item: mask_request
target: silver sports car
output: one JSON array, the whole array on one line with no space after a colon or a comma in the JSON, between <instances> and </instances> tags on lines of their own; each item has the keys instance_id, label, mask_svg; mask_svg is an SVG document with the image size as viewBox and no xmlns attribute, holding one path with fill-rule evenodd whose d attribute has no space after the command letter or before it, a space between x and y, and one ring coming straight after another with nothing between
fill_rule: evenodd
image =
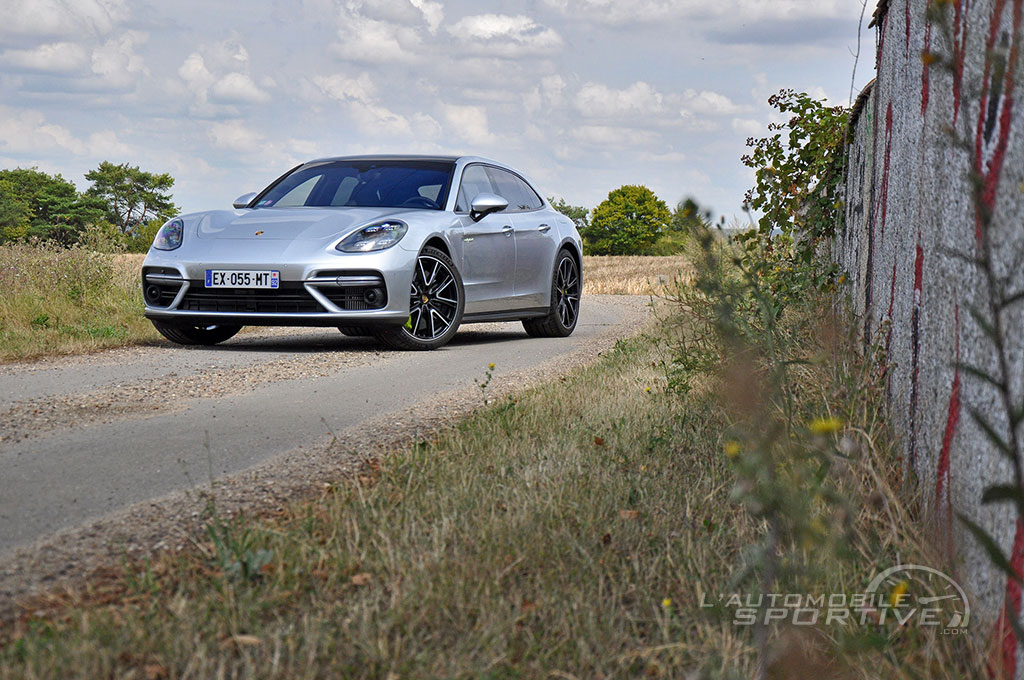
<instances>
[{"instance_id":1,"label":"silver sports car","mask_svg":"<svg viewBox=\"0 0 1024 680\"><path fill-rule=\"evenodd\" d=\"M144 262L142 273L146 315L163 336L180 344L214 344L232 337L245 325L337 326L346 335L373 335L394 349L433 349L448 343L462 323L521 320L530 336L569 336L577 324L582 287L581 238L573 222L553 209L527 179L508 166L479 157L357 156L314 160L294 168L258 194L245 194L234 201L234 209L191 213L170 220L160 229Z\"/></svg>"}]
</instances>

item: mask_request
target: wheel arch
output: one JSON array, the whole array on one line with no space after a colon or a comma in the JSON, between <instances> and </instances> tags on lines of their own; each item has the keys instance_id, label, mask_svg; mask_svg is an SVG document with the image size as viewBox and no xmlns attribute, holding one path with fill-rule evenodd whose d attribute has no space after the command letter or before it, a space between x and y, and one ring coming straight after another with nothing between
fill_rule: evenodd
<instances>
[{"instance_id":1,"label":"wheel arch","mask_svg":"<svg viewBox=\"0 0 1024 680\"><path fill-rule=\"evenodd\" d=\"M565 239L560 245L559 250L567 250L575 260L580 279L580 290L582 293L583 273L582 255L576 243L570 239Z\"/></svg>"}]
</instances>

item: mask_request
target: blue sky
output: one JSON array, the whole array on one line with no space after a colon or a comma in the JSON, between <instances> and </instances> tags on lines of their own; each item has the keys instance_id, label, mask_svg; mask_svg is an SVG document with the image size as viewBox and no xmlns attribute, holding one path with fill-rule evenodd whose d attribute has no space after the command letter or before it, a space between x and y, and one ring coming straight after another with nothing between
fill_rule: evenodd
<instances>
[{"instance_id":1,"label":"blue sky","mask_svg":"<svg viewBox=\"0 0 1024 680\"><path fill-rule=\"evenodd\" d=\"M858 0L529 0L521 2L482 0L253 0L243 3L94 0L0 0L0 165L56 171L85 189L84 173L105 159L175 176L174 200L186 211L225 207L240 193L257 190L303 159L357 153L473 153L507 161L532 177L545 192L591 208L622 183L646 184L671 205L688 194L726 217L737 213L753 175L739 163L747 136L763 133L772 116L766 98L784 86L847 103L862 3ZM872 78L874 38L865 25L857 88Z\"/></svg>"}]
</instances>

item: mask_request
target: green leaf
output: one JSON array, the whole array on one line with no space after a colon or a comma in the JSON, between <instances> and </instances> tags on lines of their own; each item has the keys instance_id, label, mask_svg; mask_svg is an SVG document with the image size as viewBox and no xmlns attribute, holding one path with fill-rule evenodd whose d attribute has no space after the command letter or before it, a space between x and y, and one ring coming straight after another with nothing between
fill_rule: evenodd
<instances>
[{"instance_id":1,"label":"green leaf","mask_svg":"<svg viewBox=\"0 0 1024 680\"><path fill-rule=\"evenodd\" d=\"M987 421L982 413L972 406L969 411L973 419L982 429L991 442L1006 456L1011 459L1011 461L1015 460L1015 452L1012 452L1009 446L1001 436L995 430L991 424Z\"/></svg>"},{"instance_id":2,"label":"green leaf","mask_svg":"<svg viewBox=\"0 0 1024 680\"><path fill-rule=\"evenodd\" d=\"M1024 491L1015 485L995 485L986 488L982 497L982 503L985 504L1011 501L1020 504L1024 504Z\"/></svg>"},{"instance_id":3,"label":"green leaf","mask_svg":"<svg viewBox=\"0 0 1024 680\"><path fill-rule=\"evenodd\" d=\"M968 309L971 315L982 330L989 338L995 342L999 341L998 333L994 327L977 308L972 306Z\"/></svg>"},{"instance_id":4,"label":"green leaf","mask_svg":"<svg viewBox=\"0 0 1024 680\"><path fill-rule=\"evenodd\" d=\"M1002 391L1005 387L1002 380L994 377L982 370L969 364L962 362L957 362L954 366L979 379L992 385Z\"/></svg>"},{"instance_id":5,"label":"green leaf","mask_svg":"<svg viewBox=\"0 0 1024 680\"><path fill-rule=\"evenodd\" d=\"M957 516L960 520L970 531L988 554L992 563L1014 581L1020 583L1021 579L1013 569L1008 560L994 539L980 526L961 513L957 513Z\"/></svg>"}]
</instances>

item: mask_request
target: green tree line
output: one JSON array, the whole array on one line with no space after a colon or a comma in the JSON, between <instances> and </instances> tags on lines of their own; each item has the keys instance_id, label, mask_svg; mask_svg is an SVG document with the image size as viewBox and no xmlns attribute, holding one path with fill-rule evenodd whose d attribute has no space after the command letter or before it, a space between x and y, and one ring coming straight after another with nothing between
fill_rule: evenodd
<instances>
[{"instance_id":1,"label":"green tree line","mask_svg":"<svg viewBox=\"0 0 1024 680\"><path fill-rule=\"evenodd\" d=\"M681 253L697 228L709 224L710 214L702 210L693 198L686 198L671 209L648 188L642 185L625 185L610 192L607 198L591 211L584 207L571 205L562 199L549 198L552 207L573 220L583 237L585 255L669 255Z\"/></svg>"},{"instance_id":2,"label":"green tree line","mask_svg":"<svg viewBox=\"0 0 1024 680\"><path fill-rule=\"evenodd\" d=\"M112 248L144 251L148 248L156 231L162 223L180 212L169 194L175 180L168 173L150 173L127 163L115 164L105 161L84 176L91 186L81 193L74 184L59 174L52 175L34 168L0 169L0 243L35 238L68 245L83 241Z\"/></svg>"}]
</instances>

